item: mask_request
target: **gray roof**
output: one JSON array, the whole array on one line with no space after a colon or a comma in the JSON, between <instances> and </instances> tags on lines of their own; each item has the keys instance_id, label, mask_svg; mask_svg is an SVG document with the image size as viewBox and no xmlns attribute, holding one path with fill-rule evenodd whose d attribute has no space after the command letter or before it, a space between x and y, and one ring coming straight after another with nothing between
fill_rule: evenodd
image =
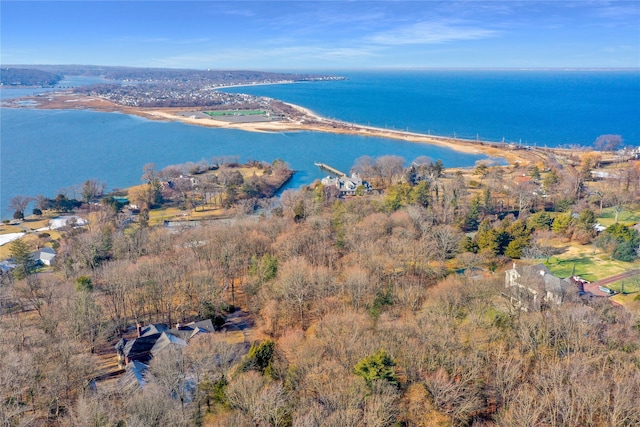
<instances>
[{"instance_id":1,"label":"gray roof","mask_svg":"<svg viewBox=\"0 0 640 427\"><path fill-rule=\"evenodd\" d=\"M152 356L155 356L169 348L181 348L187 345L186 341L172 334L167 332L163 332L157 340L151 349L150 352Z\"/></svg>"},{"instance_id":2,"label":"gray roof","mask_svg":"<svg viewBox=\"0 0 640 427\"><path fill-rule=\"evenodd\" d=\"M178 337L179 337L188 342L192 338L201 333L207 333L214 332L215 330L213 325L211 319L202 320L202 321L187 323L189 324L182 325L178 328L173 328L167 331L169 333Z\"/></svg>"},{"instance_id":3,"label":"gray roof","mask_svg":"<svg viewBox=\"0 0 640 427\"><path fill-rule=\"evenodd\" d=\"M147 365L138 361L132 361L125 366L125 373L117 382L119 389L127 394L135 392L145 387L146 383L145 376L148 369Z\"/></svg>"},{"instance_id":4,"label":"gray roof","mask_svg":"<svg viewBox=\"0 0 640 427\"><path fill-rule=\"evenodd\" d=\"M161 323L159 323L155 324L149 325L143 328L141 332L141 337L161 333L169 329L170 328L166 325Z\"/></svg>"},{"instance_id":5,"label":"gray roof","mask_svg":"<svg viewBox=\"0 0 640 427\"><path fill-rule=\"evenodd\" d=\"M562 296L566 293L570 286L568 279L562 279L553 275L550 271L543 263L533 265L519 265L515 266L516 270L520 276L528 280L527 286L537 286L538 288L555 295Z\"/></svg>"},{"instance_id":6,"label":"gray roof","mask_svg":"<svg viewBox=\"0 0 640 427\"><path fill-rule=\"evenodd\" d=\"M157 333L140 337L126 343L123 349L123 354L131 360L136 359L144 360L148 358L151 350L160 336L161 334Z\"/></svg>"},{"instance_id":7,"label":"gray roof","mask_svg":"<svg viewBox=\"0 0 640 427\"><path fill-rule=\"evenodd\" d=\"M31 254L32 259L36 261L41 260L52 261L56 256L57 255L55 250L49 247L44 247L40 249L39 249Z\"/></svg>"}]
</instances>

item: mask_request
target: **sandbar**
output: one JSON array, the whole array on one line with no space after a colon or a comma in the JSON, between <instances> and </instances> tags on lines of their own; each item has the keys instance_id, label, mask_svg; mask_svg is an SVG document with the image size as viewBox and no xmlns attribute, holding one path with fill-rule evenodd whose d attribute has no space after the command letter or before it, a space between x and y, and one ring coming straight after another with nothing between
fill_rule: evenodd
<instances>
[{"instance_id":1,"label":"sandbar","mask_svg":"<svg viewBox=\"0 0 640 427\"><path fill-rule=\"evenodd\" d=\"M172 121L207 127L235 129L254 132L281 132L308 131L356 135L401 140L411 142L435 145L468 154L483 154L493 157L499 157L511 162L527 163L539 161L541 153L534 153L528 150L516 149L506 144L483 141L477 141L430 135L406 131L381 128L356 124L325 118L304 107L286 103L298 113L294 116L264 121L252 122L254 121L241 122L227 121L208 116L204 117L201 113L207 107L185 107L157 108L124 106L96 96L82 96L65 92L51 92L43 95L5 100L1 106L12 108L76 110L89 110L105 112L120 112L153 120ZM27 107L24 100L31 101Z\"/></svg>"}]
</instances>

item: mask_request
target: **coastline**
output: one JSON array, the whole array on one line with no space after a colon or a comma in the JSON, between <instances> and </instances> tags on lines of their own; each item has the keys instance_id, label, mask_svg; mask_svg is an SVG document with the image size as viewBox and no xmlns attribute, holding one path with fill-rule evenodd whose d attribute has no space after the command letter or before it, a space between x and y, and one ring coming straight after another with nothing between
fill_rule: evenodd
<instances>
[{"instance_id":1,"label":"coastline","mask_svg":"<svg viewBox=\"0 0 640 427\"><path fill-rule=\"evenodd\" d=\"M52 109L61 110L90 110L104 112L117 112L137 116L151 120L181 122L186 124L216 128L238 129L246 131L271 133L305 131L355 135L393 139L416 143L435 145L466 154L483 154L493 157L500 157L511 163L517 162L526 163L540 159L532 159L528 150L511 150L509 146L493 142L468 140L397 130L386 129L334 120L323 117L302 106L282 102L299 113L294 117L287 117L283 119L257 122L246 121L234 122L221 120L211 117L197 117L196 113L206 108L183 107L167 108L144 108L120 105L98 97L81 96L66 92L52 92L44 95L10 99L2 103L2 108ZM35 105L24 106L24 101L33 101Z\"/></svg>"}]
</instances>

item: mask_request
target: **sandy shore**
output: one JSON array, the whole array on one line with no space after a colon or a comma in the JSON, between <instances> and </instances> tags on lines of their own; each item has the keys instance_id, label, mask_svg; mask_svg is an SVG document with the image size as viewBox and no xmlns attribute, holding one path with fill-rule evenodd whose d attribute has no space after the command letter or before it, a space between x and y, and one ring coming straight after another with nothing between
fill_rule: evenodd
<instances>
[{"instance_id":1,"label":"sandy shore","mask_svg":"<svg viewBox=\"0 0 640 427\"><path fill-rule=\"evenodd\" d=\"M527 150L511 150L508 146L492 142L472 141L366 126L328 119L320 116L308 109L294 104L287 104L300 113L298 117L279 120L255 122L230 122L198 114L202 111L192 107L168 108L145 108L122 106L101 98L81 96L64 92L57 92L39 96L6 100L2 107L17 108L58 109L87 109L106 112L119 112L138 116L153 120L174 121L207 127L236 129L254 132L276 132L309 131L367 136L401 140L405 141L435 145L468 154L484 154L489 156L503 158L511 163L516 162L527 163L537 160L531 158ZM24 105L24 101L30 101L29 105Z\"/></svg>"}]
</instances>

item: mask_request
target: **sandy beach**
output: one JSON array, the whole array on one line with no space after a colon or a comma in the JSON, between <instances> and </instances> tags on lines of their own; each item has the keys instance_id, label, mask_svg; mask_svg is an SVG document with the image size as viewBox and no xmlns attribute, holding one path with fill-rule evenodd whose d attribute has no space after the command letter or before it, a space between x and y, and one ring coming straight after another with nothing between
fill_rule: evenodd
<instances>
[{"instance_id":1,"label":"sandy beach","mask_svg":"<svg viewBox=\"0 0 640 427\"><path fill-rule=\"evenodd\" d=\"M306 108L292 104L287 104L299 113L298 117L256 122L231 122L200 114L204 108L185 107L169 108L144 108L118 105L110 101L97 97L80 96L64 92L47 93L47 95L8 100L3 103L3 107L16 108L59 109L86 109L105 112L118 112L134 115L153 120L174 121L206 127L236 129L254 132L277 132L308 131L367 136L402 140L410 142L437 145L468 154L485 154L489 156L503 158L511 163L516 161L527 163L534 160L527 150L512 150L507 146L493 142L473 141L381 128L350 123L324 118ZM25 100L30 103L25 106Z\"/></svg>"}]
</instances>

